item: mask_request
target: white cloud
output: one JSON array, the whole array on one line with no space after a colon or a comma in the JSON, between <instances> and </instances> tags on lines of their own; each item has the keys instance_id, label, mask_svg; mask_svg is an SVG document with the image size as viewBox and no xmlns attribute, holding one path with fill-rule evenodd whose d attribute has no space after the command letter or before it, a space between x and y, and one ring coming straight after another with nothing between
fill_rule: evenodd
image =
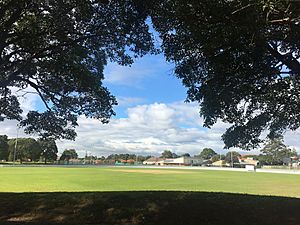
<instances>
[{"instance_id":1,"label":"white cloud","mask_svg":"<svg viewBox=\"0 0 300 225\"><path fill-rule=\"evenodd\" d=\"M140 104L146 101L144 98L135 97L131 97L119 96L121 97L117 97L118 106L121 106L126 107L135 105Z\"/></svg>"},{"instance_id":2,"label":"white cloud","mask_svg":"<svg viewBox=\"0 0 300 225\"><path fill-rule=\"evenodd\" d=\"M197 154L205 147L210 147L223 154L226 154L227 150L223 150L224 143L221 140L221 136L225 130L230 125L219 122L212 129L202 128L203 119L199 117L197 104L187 104L180 102L176 102L171 104L155 103L147 105L141 105L134 107L128 109L128 115L126 118L112 119L110 123L102 126L98 121L84 118L79 118L79 126L77 130L78 136L75 142L65 141L59 142L60 150L71 147L82 150L82 155L86 150L98 156L116 153L123 153L127 152L132 153L158 155L166 149L171 150L179 154L188 152L192 155ZM300 137L300 131L289 135L286 139L287 144L295 146L298 150L300 147L296 137ZM243 154L249 154L249 151L242 151L238 149L232 149L237 150ZM258 150L251 152L258 153Z\"/></svg>"},{"instance_id":3,"label":"white cloud","mask_svg":"<svg viewBox=\"0 0 300 225\"><path fill-rule=\"evenodd\" d=\"M15 87L12 87L11 90L13 94L17 96L21 106L21 108L23 111L22 115L25 116L28 112L29 111L35 109L37 106L37 104L40 100L39 96L36 92L32 87L29 87L25 89L19 89Z\"/></svg>"},{"instance_id":4,"label":"white cloud","mask_svg":"<svg viewBox=\"0 0 300 225\"><path fill-rule=\"evenodd\" d=\"M300 152L299 149L300 151L300 129L299 129L295 131L287 131L284 136L284 143L290 146L291 147L295 147L298 152Z\"/></svg>"},{"instance_id":5,"label":"white cloud","mask_svg":"<svg viewBox=\"0 0 300 225\"><path fill-rule=\"evenodd\" d=\"M142 154L153 154L158 155L164 150L169 149L179 154L188 152L191 154L198 154L203 147L211 147L217 150L221 150L223 146L221 139L222 132L203 128L200 125L202 120L197 113L197 105L176 102L178 103L164 104L155 103L147 105L141 105L134 107L128 109L128 118L112 119L110 123L102 126L98 121L81 117L79 121L80 126L77 129L78 136L75 142L67 141L62 141L58 143L61 150L65 148L71 148L82 149L81 154L87 150L93 154L100 155L106 155L116 153L128 152ZM192 120L195 124L190 124Z\"/></svg>"},{"instance_id":6,"label":"white cloud","mask_svg":"<svg viewBox=\"0 0 300 225\"><path fill-rule=\"evenodd\" d=\"M197 104L186 104L182 102L176 102L171 104L157 103L132 107L127 110L128 116L123 118L113 118L109 124L101 124L99 121L82 117L79 118L79 126L76 130L78 135L76 141L69 141L65 140L57 141L60 152L67 148L75 148L82 157L86 151L96 156L107 155L117 153L134 153L148 155L158 155L163 151L168 149L180 154L188 152L192 155L197 154L205 147L209 147L219 152L226 153L227 151L222 149L224 144L221 140L221 136L228 125L219 122L211 129L207 129L202 127L203 120L199 117ZM6 134L11 138L16 136L16 121L5 121L0 124L0 134ZM300 134L299 130L295 132L287 132L285 143L291 146L295 146L299 151L300 147L299 142ZM24 132L20 131L20 136L24 136ZM248 152L241 152L244 154L250 153Z\"/></svg>"},{"instance_id":7,"label":"white cloud","mask_svg":"<svg viewBox=\"0 0 300 225\"><path fill-rule=\"evenodd\" d=\"M36 94L35 93L34 89L30 87L22 90L14 87L12 88L11 89L12 93L17 96L21 106L22 111L23 109L22 116L27 116L25 115L29 112L28 111L35 109L37 105L40 100L38 95ZM18 125L18 121L14 120L5 120L4 122L0 122L0 135L5 133L8 137L13 138L11 137L16 137L18 132L20 137L27 136L24 132L22 128L19 129L17 125Z\"/></svg>"}]
</instances>

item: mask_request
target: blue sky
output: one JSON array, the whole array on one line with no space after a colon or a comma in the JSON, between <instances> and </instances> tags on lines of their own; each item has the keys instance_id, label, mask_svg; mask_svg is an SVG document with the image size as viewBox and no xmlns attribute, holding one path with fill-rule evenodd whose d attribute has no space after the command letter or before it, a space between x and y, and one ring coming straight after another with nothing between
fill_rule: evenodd
<instances>
[{"instance_id":1,"label":"blue sky","mask_svg":"<svg viewBox=\"0 0 300 225\"><path fill-rule=\"evenodd\" d=\"M148 104L156 102L159 103L170 103L178 101L184 101L186 94L186 88L182 85L180 80L173 75L174 64L166 62L163 55L147 55L138 59L133 65L129 67L120 66L115 63L109 63L106 67L104 71L105 76L104 85L108 87L111 92L118 98L119 106L115 108L117 113L116 117L119 118L126 115L127 106L133 106L141 104Z\"/></svg>"},{"instance_id":2,"label":"blue sky","mask_svg":"<svg viewBox=\"0 0 300 225\"><path fill-rule=\"evenodd\" d=\"M174 71L174 64L166 61L163 55L164 54L154 55L147 54L149 55L136 59L134 63L130 66L125 67L111 62L105 67L104 72L105 79L104 82L104 86L107 86L112 93L117 97L119 104L115 109L116 113L117 113L116 118L120 118L127 115L127 107L143 104L160 103L170 103L178 101L184 101L186 97L186 88L182 85L180 80L174 76L173 69ZM154 43L157 48L160 48L162 41L159 36L159 35L154 29L150 18L148 18L147 22L149 29L153 36Z\"/></svg>"}]
</instances>

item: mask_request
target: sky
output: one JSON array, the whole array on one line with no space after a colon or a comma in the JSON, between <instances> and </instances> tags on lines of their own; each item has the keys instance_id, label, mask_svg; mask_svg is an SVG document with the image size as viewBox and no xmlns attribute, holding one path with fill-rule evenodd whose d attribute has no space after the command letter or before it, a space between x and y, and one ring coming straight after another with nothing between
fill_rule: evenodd
<instances>
[{"instance_id":1,"label":"sky","mask_svg":"<svg viewBox=\"0 0 300 225\"><path fill-rule=\"evenodd\" d=\"M126 67L120 66L114 63L109 63L106 67L104 73L105 77L104 84L118 100L119 105L114 108L117 115L110 120L110 123L102 125L99 121L82 117L79 118L79 125L76 129L77 135L76 141L58 140L57 143L60 154L65 149L72 148L76 149L80 156L84 156L87 151L89 155L103 156L114 154L124 153L159 156L165 150L170 150L178 155L188 153L192 155L199 154L203 148L211 148L219 153L226 154L228 150L224 150L221 136L229 125L219 121L211 130L203 127L203 120L199 115L199 107L197 103L185 103L186 91L180 80L176 78L173 74L174 65L167 63L162 55L147 55L139 59L130 67ZM26 96L20 100L25 115L29 110L40 108L42 103L38 96L32 94ZM12 138L17 136L16 121L6 121L0 123L0 134L5 134ZM290 146L295 146L299 153L300 147L300 130L293 132L288 132L285 136L285 143ZM251 152L234 149L243 154L258 153L258 149ZM21 129L19 133L20 138L26 136Z\"/></svg>"}]
</instances>

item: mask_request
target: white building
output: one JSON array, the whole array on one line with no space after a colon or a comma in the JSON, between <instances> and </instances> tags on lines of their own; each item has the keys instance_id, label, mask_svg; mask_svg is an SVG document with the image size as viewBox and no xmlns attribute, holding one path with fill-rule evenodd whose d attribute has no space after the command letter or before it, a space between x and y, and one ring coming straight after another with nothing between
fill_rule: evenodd
<instances>
[{"instance_id":1,"label":"white building","mask_svg":"<svg viewBox=\"0 0 300 225\"><path fill-rule=\"evenodd\" d=\"M203 159L199 158L191 157L181 157L177 158L168 158L164 159L160 158L151 158L143 162L144 165L172 165L183 166L200 165L203 163Z\"/></svg>"},{"instance_id":2,"label":"white building","mask_svg":"<svg viewBox=\"0 0 300 225\"><path fill-rule=\"evenodd\" d=\"M143 165L160 165L157 163L163 163L164 159L156 157L152 157L148 159L144 161L143 160Z\"/></svg>"}]
</instances>

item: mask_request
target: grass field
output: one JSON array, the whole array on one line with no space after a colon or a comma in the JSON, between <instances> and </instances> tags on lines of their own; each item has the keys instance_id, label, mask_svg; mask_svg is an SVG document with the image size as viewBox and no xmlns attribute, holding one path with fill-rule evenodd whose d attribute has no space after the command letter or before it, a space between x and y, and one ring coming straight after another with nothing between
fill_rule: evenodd
<instances>
[{"instance_id":1,"label":"grass field","mask_svg":"<svg viewBox=\"0 0 300 225\"><path fill-rule=\"evenodd\" d=\"M117 167L102 168L65 168L33 167L23 168L17 167L15 168L0 168L0 192L75 192L98 191L135 191L156 190L179 191L198 191L221 192L284 196L296 197L300 197L300 175L241 172L217 171L206 170L158 169L141 169Z\"/></svg>"},{"instance_id":2,"label":"grass field","mask_svg":"<svg viewBox=\"0 0 300 225\"><path fill-rule=\"evenodd\" d=\"M0 225L27 224L294 224L300 224L299 210L300 206L300 175L261 173L233 172L225 171L160 169L143 169L116 167L88 168L54 168L44 167L8 168L2 167L0 171Z\"/></svg>"}]
</instances>

